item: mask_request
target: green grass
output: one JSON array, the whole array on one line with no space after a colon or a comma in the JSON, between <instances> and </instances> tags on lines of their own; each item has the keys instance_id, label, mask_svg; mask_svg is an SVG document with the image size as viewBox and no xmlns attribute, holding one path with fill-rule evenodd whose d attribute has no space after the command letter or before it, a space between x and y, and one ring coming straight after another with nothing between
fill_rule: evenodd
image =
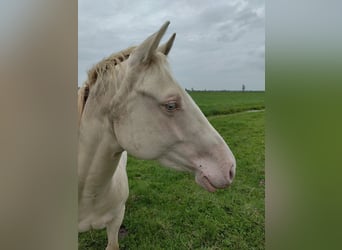
<instances>
[{"instance_id":1,"label":"green grass","mask_svg":"<svg viewBox=\"0 0 342 250\"><path fill-rule=\"evenodd\" d=\"M264 111L258 112L247 112L209 117L210 121L228 143L237 160L237 174L233 184L228 190L220 190L214 193L209 193L195 183L193 176L189 173L179 172L160 166L156 161L144 161L129 157L127 166L130 189L130 196L126 206L126 212L123 224L129 234L119 240L121 249L230 249L264 249L264 193L265 189L264 164ZM79 234L79 249L104 249L106 245L106 234L104 229ZM224 92L222 95L218 93L221 97L220 104L224 104L224 100L231 101L223 96L237 98L241 96L255 93L238 93ZM195 99L210 102L211 98L205 99L205 95L197 91ZM247 103L247 98L235 103Z\"/></svg>"},{"instance_id":2,"label":"green grass","mask_svg":"<svg viewBox=\"0 0 342 250\"><path fill-rule=\"evenodd\" d=\"M201 109L203 113L207 116L222 114L229 114L249 110L259 110L265 108L264 100L265 92L244 92L204 91L191 91L188 92Z\"/></svg>"}]
</instances>

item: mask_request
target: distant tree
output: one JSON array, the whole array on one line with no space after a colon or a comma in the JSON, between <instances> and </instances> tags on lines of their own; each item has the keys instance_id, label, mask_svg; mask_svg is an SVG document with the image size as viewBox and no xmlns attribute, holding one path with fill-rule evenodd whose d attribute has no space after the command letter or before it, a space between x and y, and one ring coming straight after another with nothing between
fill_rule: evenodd
<instances>
[{"instance_id":1,"label":"distant tree","mask_svg":"<svg viewBox=\"0 0 342 250\"><path fill-rule=\"evenodd\" d=\"M191 87L191 91L194 91L193 87L192 89Z\"/></svg>"},{"instance_id":2,"label":"distant tree","mask_svg":"<svg viewBox=\"0 0 342 250\"><path fill-rule=\"evenodd\" d=\"M246 85L242 84L242 89L243 93L245 90L245 86Z\"/></svg>"}]
</instances>

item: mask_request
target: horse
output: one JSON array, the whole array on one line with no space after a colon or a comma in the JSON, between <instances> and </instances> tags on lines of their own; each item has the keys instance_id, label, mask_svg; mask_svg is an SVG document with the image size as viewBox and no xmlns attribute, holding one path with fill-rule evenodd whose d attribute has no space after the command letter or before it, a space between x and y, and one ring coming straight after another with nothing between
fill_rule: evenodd
<instances>
[{"instance_id":1,"label":"horse","mask_svg":"<svg viewBox=\"0 0 342 250\"><path fill-rule=\"evenodd\" d=\"M190 96L177 82L172 75L167 61L167 57L175 40L175 32L166 43L158 46L170 23L168 20L159 30L150 36L139 45L123 50L104 59L95 65L88 72L88 78L78 92L79 132L78 157L78 211L79 217L78 228L80 232L89 230L106 228L108 241L106 250L119 249L118 238L118 233L124 217L126 201L129 195L128 180L126 171L127 153L139 159L158 160L162 165L182 171L189 171L194 174L197 183L210 192L228 187L234 179L236 168L236 162L233 154L224 140L208 121Z\"/></svg>"}]
</instances>

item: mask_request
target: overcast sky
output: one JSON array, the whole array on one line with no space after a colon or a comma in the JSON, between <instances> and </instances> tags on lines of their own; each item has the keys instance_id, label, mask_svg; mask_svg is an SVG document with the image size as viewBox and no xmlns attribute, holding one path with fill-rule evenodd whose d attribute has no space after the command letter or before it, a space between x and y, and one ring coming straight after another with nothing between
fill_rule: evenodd
<instances>
[{"instance_id":1,"label":"overcast sky","mask_svg":"<svg viewBox=\"0 0 342 250\"><path fill-rule=\"evenodd\" d=\"M137 45L151 34L158 30L163 23L169 19L171 23L161 43L166 41L173 33L177 33L174 45L169 55L169 60L174 77L184 88L205 89L213 89L240 90L244 83L247 90L265 90L264 66L265 48L265 0L172 0L139 0L120 1L114 0L79 0L78 5L79 34L78 53L78 80L81 86L86 79L86 71L94 64L105 57L133 45Z\"/></svg>"}]
</instances>

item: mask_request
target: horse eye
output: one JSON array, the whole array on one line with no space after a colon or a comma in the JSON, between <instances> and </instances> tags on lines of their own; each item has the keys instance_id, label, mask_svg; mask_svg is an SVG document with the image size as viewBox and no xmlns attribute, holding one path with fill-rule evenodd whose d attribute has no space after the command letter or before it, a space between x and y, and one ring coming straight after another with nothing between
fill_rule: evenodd
<instances>
[{"instance_id":1,"label":"horse eye","mask_svg":"<svg viewBox=\"0 0 342 250\"><path fill-rule=\"evenodd\" d=\"M169 102L165 104L165 109L166 107L167 111L173 111L177 109L177 107L178 107L176 102Z\"/></svg>"}]
</instances>

